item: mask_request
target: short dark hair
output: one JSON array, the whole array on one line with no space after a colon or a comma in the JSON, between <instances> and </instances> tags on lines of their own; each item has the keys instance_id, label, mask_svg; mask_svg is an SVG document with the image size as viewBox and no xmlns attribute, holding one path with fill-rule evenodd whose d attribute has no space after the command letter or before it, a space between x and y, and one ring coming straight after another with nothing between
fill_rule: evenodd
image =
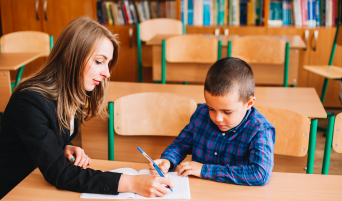
<instances>
[{"instance_id":1,"label":"short dark hair","mask_svg":"<svg viewBox=\"0 0 342 201\"><path fill-rule=\"evenodd\" d=\"M253 73L251 67L244 61L238 58L230 57L226 57L215 62L210 68L208 72L206 77L204 89L212 95L215 96L224 96L233 90L238 90L239 96L239 100L245 103L248 101L251 96L254 96L255 90L255 82Z\"/></svg>"}]
</instances>

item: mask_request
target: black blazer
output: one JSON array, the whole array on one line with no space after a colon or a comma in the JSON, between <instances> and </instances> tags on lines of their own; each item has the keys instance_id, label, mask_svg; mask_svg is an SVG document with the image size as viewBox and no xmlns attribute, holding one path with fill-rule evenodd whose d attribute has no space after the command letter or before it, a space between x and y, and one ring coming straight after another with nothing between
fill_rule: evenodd
<instances>
[{"instance_id":1,"label":"black blazer","mask_svg":"<svg viewBox=\"0 0 342 201\"><path fill-rule=\"evenodd\" d=\"M63 154L66 145L72 145L70 141L77 135L78 129L78 119L75 118L73 135L70 138L70 130L64 129L60 132L56 110L56 102L43 97L40 93L26 90L20 92L16 92L12 95L1 120L0 143L0 199L25 178L29 174L38 167L46 181L58 188L77 192L109 194L117 194L118 184L121 174L108 172L96 171L92 169L83 169L68 162L66 158Z\"/></svg>"}]
</instances>

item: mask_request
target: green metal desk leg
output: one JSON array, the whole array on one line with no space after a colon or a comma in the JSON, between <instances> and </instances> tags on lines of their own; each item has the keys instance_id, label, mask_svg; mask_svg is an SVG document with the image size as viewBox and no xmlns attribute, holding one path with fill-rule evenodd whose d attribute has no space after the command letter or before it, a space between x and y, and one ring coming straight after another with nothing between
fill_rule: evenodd
<instances>
[{"instance_id":1,"label":"green metal desk leg","mask_svg":"<svg viewBox=\"0 0 342 201\"><path fill-rule=\"evenodd\" d=\"M329 79L327 78L325 78L322 90L321 99L322 105L324 102L324 101L328 85L329 81Z\"/></svg>"},{"instance_id":2,"label":"green metal desk leg","mask_svg":"<svg viewBox=\"0 0 342 201\"><path fill-rule=\"evenodd\" d=\"M231 50L232 46L231 41L228 41L227 48L227 57L231 57Z\"/></svg>"},{"instance_id":3,"label":"green metal desk leg","mask_svg":"<svg viewBox=\"0 0 342 201\"><path fill-rule=\"evenodd\" d=\"M316 138L317 130L317 119L311 119L310 131L309 140L308 156L307 161L307 169L306 173L309 174L313 174L314 161L315 153Z\"/></svg>"},{"instance_id":4,"label":"green metal desk leg","mask_svg":"<svg viewBox=\"0 0 342 201\"><path fill-rule=\"evenodd\" d=\"M21 79L23 71L25 67L25 65L23 65L23 66L19 68L16 78L16 81L13 83L11 83L11 92L13 93L14 88L18 85Z\"/></svg>"},{"instance_id":5,"label":"green metal desk leg","mask_svg":"<svg viewBox=\"0 0 342 201\"><path fill-rule=\"evenodd\" d=\"M217 60L220 60L222 56L222 42L220 41L218 41L218 56Z\"/></svg>"},{"instance_id":6,"label":"green metal desk leg","mask_svg":"<svg viewBox=\"0 0 342 201\"><path fill-rule=\"evenodd\" d=\"M108 122L108 160L113 161L114 161L114 104L113 102L109 102L108 105L108 111L109 115Z\"/></svg>"},{"instance_id":7,"label":"green metal desk leg","mask_svg":"<svg viewBox=\"0 0 342 201\"><path fill-rule=\"evenodd\" d=\"M182 32L183 30L183 35L187 34L186 33L186 27L185 23L181 24L183 25L183 29Z\"/></svg>"},{"instance_id":8,"label":"green metal desk leg","mask_svg":"<svg viewBox=\"0 0 342 201\"><path fill-rule=\"evenodd\" d=\"M53 48L54 44L54 39L53 35L50 35L50 52Z\"/></svg>"},{"instance_id":9,"label":"green metal desk leg","mask_svg":"<svg viewBox=\"0 0 342 201\"><path fill-rule=\"evenodd\" d=\"M286 43L285 54L284 70L284 80L283 85L284 87L288 87L288 80L289 64L289 53L290 47L289 43Z\"/></svg>"},{"instance_id":10,"label":"green metal desk leg","mask_svg":"<svg viewBox=\"0 0 342 201\"><path fill-rule=\"evenodd\" d=\"M322 90L321 98L321 102L323 105L325 97L329 81L329 79L327 78L325 78ZM318 129L322 131L327 131L327 128L319 126L318 125Z\"/></svg>"},{"instance_id":11,"label":"green metal desk leg","mask_svg":"<svg viewBox=\"0 0 342 201\"><path fill-rule=\"evenodd\" d=\"M326 135L325 147L323 160L322 173L324 175L328 175L330 159L331 149L333 134L334 129L335 117L334 115L330 115L332 116L328 116L328 125Z\"/></svg>"},{"instance_id":12,"label":"green metal desk leg","mask_svg":"<svg viewBox=\"0 0 342 201\"><path fill-rule=\"evenodd\" d=\"M164 84L166 83L166 41L164 40L162 40L162 72L161 83Z\"/></svg>"},{"instance_id":13,"label":"green metal desk leg","mask_svg":"<svg viewBox=\"0 0 342 201\"><path fill-rule=\"evenodd\" d=\"M142 46L140 36L140 23L138 23L137 26L137 41L138 57L138 82L141 83L142 81L142 48L141 50Z\"/></svg>"}]
</instances>

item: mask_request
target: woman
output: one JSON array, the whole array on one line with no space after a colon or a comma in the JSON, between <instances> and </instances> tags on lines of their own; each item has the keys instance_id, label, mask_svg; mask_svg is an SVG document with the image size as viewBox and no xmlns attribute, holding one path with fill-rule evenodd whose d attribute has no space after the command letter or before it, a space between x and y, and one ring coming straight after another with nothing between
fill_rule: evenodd
<instances>
[{"instance_id":1,"label":"woman","mask_svg":"<svg viewBox=\"0 0 342 201\"><path fill-rule=\"evenodd\" d=\"M110 73L118 60L118 48L117 35L114 35L104 27L89 18L83 17L71 21L61 33L51 53L41 70L31 77L19 84L12 96L6 108L1 122L0 141L0 199L4 196L16 185L36 168L38 167L46 181L60 189L90 193L115 194L119 192L134 192L146 196L163 196L170 191L161 184L174 186L169 179L145 175L133 176L116 173L97 171L90 169L84 169L92 161L81 148L73 146L71 140L77 135L79 119L82 122L95 116L106 117L105 99Z\"/></svg>"}]
</instances>

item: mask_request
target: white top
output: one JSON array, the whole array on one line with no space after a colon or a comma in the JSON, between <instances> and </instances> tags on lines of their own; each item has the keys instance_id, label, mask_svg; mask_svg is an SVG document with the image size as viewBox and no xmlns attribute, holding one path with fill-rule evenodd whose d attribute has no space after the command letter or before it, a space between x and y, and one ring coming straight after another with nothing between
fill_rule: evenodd
<instances>
[{"instance_id":1,"label":"white top","mask_svg":"<svg viewBox=\"0 0 342 201\"><path fill-rule=\"evenodd\" d=\"M70 121L70 137L73 133L74 131L74 118L73 115Z\"/></svg>"}]
</instances>

